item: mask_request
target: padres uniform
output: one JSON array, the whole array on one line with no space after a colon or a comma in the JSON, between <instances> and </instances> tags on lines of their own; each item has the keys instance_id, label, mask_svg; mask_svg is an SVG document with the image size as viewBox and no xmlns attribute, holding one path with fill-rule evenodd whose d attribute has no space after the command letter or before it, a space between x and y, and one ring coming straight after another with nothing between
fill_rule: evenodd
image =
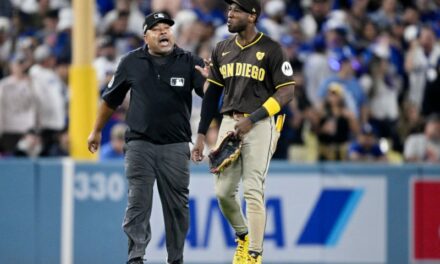
<instances>
[{"instance_id":1,"label":"padres uniform","mask_svg":"<svg viewBox=\"0 0 440 264\"><path fill-rule=\"evenodd\" d=\"M234 127L239 118L246 116L259 108L281 87L294 84L292 68L280 45L262 33L258 33L252 42L245 46L240 45L235 36L221 42L215 48L212 55L212 62L208 81L223 88L223 97L222 106L220 111L223 115L223 120L220 128L218 142L222 140L223 136L229 131L234 131ZM240 159L215 177L215 189L222 211L238 235L249 231L250 242L249 247L250 251L262 252L265 223L264 186L265 179L271 157L274 152L279 135L275 124L274 117L268 117L255 123L250 131L242 137L243 145ZM243 216L238 195L238 185L241 179L243 183L243 192L247 205L247 222Z\"/></svg>"}]
</instances>

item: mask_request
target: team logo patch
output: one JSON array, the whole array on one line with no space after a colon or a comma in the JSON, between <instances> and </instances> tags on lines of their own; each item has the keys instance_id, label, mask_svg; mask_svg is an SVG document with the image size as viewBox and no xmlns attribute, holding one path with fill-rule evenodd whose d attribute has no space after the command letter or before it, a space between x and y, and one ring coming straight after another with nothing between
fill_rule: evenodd
<instances>
[{"instance_id":1,"label":"team logo patch","mask_svg":"<svg viewBox=\"0 0 440 264\"><path fill-rule=\"evenodd\" d=\"M170 80L171 87L172 86L179 87L183 87L185 82L185 79L183 78L176 77L172 77Z\"/></svg>"},{"instance_id":2,"label":"team logo patch","mask_svg":"<svg viewBox=\"0 0 440 264\"><path fill-rule=\"evenodd\" d=\"M115 77L113 74L111 81L110 79L110 81L107 86L109 88L113 85Z\"/></svg>"},{"instance_id":3,"label":"team logo patch","mask_svg":"<svg viewBox=\"0 0 440 264\"><path fill-rule=\"evenodd\" d=\"M257 52L256 55L256 57L259 61L262 60L265 55L265 53L263 52Z\"/></svg>"},{"instance_id":4,"label":"team logo patch","mask_svg":"<svg viewBox=\"0 0 440 264\"><path fill-rule=\"evenodd\" d=\"M287 61L285 61L282 65L281 67L282 69L283 74L287 76L292 76L293 74L293 70L290 63Z\"/></svg>"}]
</instances>

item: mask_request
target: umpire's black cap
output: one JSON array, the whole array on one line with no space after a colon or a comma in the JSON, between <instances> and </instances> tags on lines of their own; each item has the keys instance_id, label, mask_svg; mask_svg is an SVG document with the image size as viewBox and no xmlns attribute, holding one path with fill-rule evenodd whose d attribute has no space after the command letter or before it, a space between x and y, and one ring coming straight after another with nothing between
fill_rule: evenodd
<instances>
[{"instance_id":1,"label":"umpire's black cap","mask_svg":"<svg viewBox=\"0 0 440 264\"><path fill-rule=\"evenodd\" d=\"M145 20L143 26L143 31L144 33L155 25L160 22L165 23L171 26L175 23L174 22L169 15L165 12L155 12L145 17Z\"/></svg>"},{"instance_id":2,"label":"umpire's black cap","mask_svg":"<svg viewBox=\"0 0 440 264\"><path fill-rule=\"evenodd\" d=\"M257 15L257 17L260 15L261 11L261 5L259 0L224 0L230 5L234 3L241 7L242 9L248 13Z\"/></svg>"}]
</instances>

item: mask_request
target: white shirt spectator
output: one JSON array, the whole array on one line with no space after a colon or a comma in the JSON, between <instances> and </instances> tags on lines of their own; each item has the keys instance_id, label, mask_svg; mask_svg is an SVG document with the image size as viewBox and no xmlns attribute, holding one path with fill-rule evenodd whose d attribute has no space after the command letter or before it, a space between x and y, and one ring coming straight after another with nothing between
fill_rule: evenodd
<instances>
[{"instance_id":1,"label":"white shirt spectator","mask_svg":"<svg viewBox=\"0 0 440 264\"><path fill-rule=\"evenodd\" d=\"M416 162L431 162L440 163L440 116L437 114L433 114L428 116L426 125L425 126L423 134L418 134L409 136L405 143L404 156L407 161Z\"/></svg>"},{"instance_id":2,"label":"white shirt spectator","mask_svg":"<svg viewBox=\"0 0 440 264\"><path fill-rule=\"evenodd\" d=\"M137 35L142 36L143 34L142 30L142 26L144 22L145 17L139 9L137 5L136 6L136 1L133 1L130 5L128 10L126 11L129 11L128 24L128 31ZM106 14L103 19L103 22L101 26L101 31L105 32L116 19L118 15L118 11L119 10L115 9Z\"/></svg>"},{"instance_id":3,"label":"white shirt spectator","mask_svg":"<svg viewBox=\"0 0 440 264\"><path fill-rule=\"evenodd\" d=\"M398 89L389 89L382 79L377 85L376 91L374 96L370 100L370 108L372 116L378 119L386 119L397 120L399 111L398 104Z\"/></svg>"},{"instance_id":4,"label":"white shirt spectator","mask_svg":"<svg viewBox=\"0 0 440 264\"><path fill-rule=\"evenodd\" d=\"M305 62L304 67L304 74L306 89L307 97L312 103L315 107L322 101L318 94L319 87L322 82L332 75L332 71L330 69L328 65L328 59L326 54L320 53L315 52L310 55Z\"/></svg>"},{"instance_id":5,"label":"white shirt spectator","mask_svg":"<svg viewBox=\"0 0 440 264\"><path fill-rule=\"evenodd\" d=\"M29 14L32 14L37 12L39 8L39 5L38 0L11 0L12 4L17 8L22 11ZM52 9L58 9L69 6L70 1L66 0L49 0L49 8Z\"/></svg>"},{"instance_id":6,"label":"white shirt spectator","mask_svg":"<svg viewBox=\"0 0 440 264\"><path fill-rule=\"evenodd\" d=\"M20 134L24 134L37 127L38 104L35 91L37 85L30 78L18 79L13 76L9 76L0 81L0 134L7 133Z\"/></svg>"},{"instance_id":7,"label":"white shirt spectator","mask_svg":"<svg viewBox=\"0 0 440 264\"><path fill-rule=\"evenodd\" d=\"M404 153L404 157L408 160L417 161L427 161L431 155L432 156L437 157L436 162L440 162L440 142L437 142L426 139L428 138L423 134L416 134L414 135L410 135L407 139L405 143ZM434 161L433 159L429 161Z\"/></svg>"},{"instance_id":8,"label":"white shirt spectator","mask_svg":"<svg viewBox=\"0 0 440 264\"><path fill-rule=\"evenodd\" d=\"M108 76L112 76L117 68L118 62L117 60L112 61L107 58L103 56L99 56L101 57L96 58L93 64L97 74L97 77L99 85L99 89L108 84L106 82Z\"/></svg>"},{"instance_id":9,"label":"white shirt spectator","mask_svg":"<svg viewBox=\"0 0 440 264\"><path fill-rule=\"evenodd\" d=\"M2 61L6 61L8 60L12 50L12 38L10 38L10 36L11 22L9 18L5 17L0 17L0 62Z\"/></svg>"},{"instance_id":10,"label":"white shirt spectator","mask_svg":"<svg viewBox=\"0 0 440 264\"><path fill-rule=\"evenodd\" d=\"M429 68L435 66L440 58L440 44L435 44L432 51L427 58L423 50L420 46L414 48L413 52L410 51L408 55L412 62L412 68L409 74L409 89L408 100L414 104L418 108L420 108L422 101L426 82L427 74Z\"/></svg>"},{"instance_id":11,"label":"white shirt spectator","mask_svg":"<svg viewBox=\"0 0 440 264\"><path fill-rule=\"evenodd\" d=\"M41 65L36 64L30 68L30 74L36 81L37 85L35 88L39 104L39 120L40 128L44 129L61 130L65 127L66 113L66 100L64 94L64 86L58 75L51 69L42 67Z\"/></svg>"},{"instance_id":12,"label":"white shirt spectator","mask_svg":"<svg viewBox=\"0 0 440 264\"><path fill-rule=\"evenodd\" d=\"M289 33L289 26L291 22L287 16L285 16L286 8L284 1L280 0L272 0L265 3L264 12L268 16L262 18L259 24L267 33L270 37L279 42L282 36Z\"/></svg>"}]
</instances>

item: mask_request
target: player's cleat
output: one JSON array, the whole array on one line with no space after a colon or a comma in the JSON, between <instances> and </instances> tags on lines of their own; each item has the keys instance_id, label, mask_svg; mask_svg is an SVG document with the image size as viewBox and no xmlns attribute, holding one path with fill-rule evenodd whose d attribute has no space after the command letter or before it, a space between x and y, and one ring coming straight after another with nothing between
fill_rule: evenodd
<instances>
[{"instance_id":1,"label":"player's cleat","mask_svg":"<svg viewBox=\"0 0 440 264\"><path fill-rule=\"evenodd\" d=\"M238 237L236 239L237 244L236 251L235 251L232 264L246 264L247 262L246 263L248 253L249 239L247 234L244 238L245 239L242 239Z\"/></svg>"},{"instance_id":2,"label":"player's cleat","mask_svg":"<svg viewBox=\"0 0 440 264\"><path fill-rule=\"evenodd\" d=\"M141 257L137 257L137 258L130 259L127 263L128 264L142 264L144 263L142 258Z\"/></svg>"},{"instance_id":3,"label":"player's cleat","mask_svg":"<svg viewBox=\"0 0 440 264\"><path fill-rule=\"evenodd\" d=\"M262 262L262 256L260 254L253 252L251 252L247 254L247 261L244 263L249 264L261 264Z\"/></svg>"}]
</instances>

